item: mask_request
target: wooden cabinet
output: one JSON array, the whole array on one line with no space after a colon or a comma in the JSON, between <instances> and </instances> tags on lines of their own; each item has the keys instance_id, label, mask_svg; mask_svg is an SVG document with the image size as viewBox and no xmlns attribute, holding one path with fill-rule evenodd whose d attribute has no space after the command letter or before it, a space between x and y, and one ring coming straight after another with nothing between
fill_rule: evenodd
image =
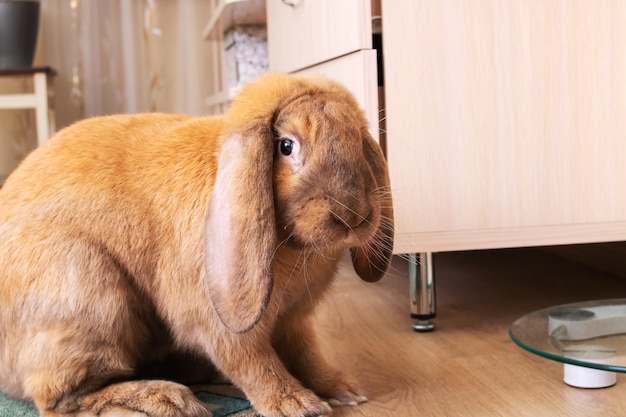
<instances>
[{"instance_id":1,"label":"wooden cabinet","mask_svg":"<svg viewBox=\"0 0 626 417\"><path fill-rule=\"evenodd\" d=\"M566 2L518 0L443 1L383 0L384 51L387 124L387 151L391 171L397 230L396 253L405 253L626 240L626 25L626 5L609 0Z\"/></svg>"}]
</instances>

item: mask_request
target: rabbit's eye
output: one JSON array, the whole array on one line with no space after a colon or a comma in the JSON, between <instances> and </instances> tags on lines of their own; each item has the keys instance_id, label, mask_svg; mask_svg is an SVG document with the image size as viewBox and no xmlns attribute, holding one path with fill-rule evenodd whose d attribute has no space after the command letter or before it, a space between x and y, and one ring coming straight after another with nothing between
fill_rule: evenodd
<instances>
[{"instance_id":1,"label":"rabbit's eye","mask_svg":"<svg viewBox=\"0 0 626 417\"><path fill-rule=\"evenodd\" d=\"M285 135L277 139L275 147L275 155L279 156L282 162L286 162L291 168L295 172L299 171L303 165L303 158L301 145L297 138L293 138Z\"/></svg>"},{"instance_id":2,"label":"rabbit's eye","mask_svg":"<svg viewBox=\"0 0 626 417\"><path fill-rule=\"evenodd\" d=\"M280 153L286 156L290 156L294 149L294 143L292 140L288 139L281 139L278 144Z\"/></svg>"}]
</instances>

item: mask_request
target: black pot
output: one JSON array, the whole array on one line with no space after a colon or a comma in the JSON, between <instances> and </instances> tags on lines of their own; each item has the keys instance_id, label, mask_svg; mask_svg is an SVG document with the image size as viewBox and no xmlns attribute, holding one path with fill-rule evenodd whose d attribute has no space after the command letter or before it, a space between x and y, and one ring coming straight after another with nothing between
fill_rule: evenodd
<instances>
[{"instance_id":1,"label":"black pot","mask_svg":"<svg viewBox=\"0 0 626 417\"><path fill-rule=\"evenodd\" d=\"M39 16L40 6L39 1L17 0L0 0L0 69L9 69L29 67L32 66L37 40L39 24Z\"/></svg>"}]
</instances>

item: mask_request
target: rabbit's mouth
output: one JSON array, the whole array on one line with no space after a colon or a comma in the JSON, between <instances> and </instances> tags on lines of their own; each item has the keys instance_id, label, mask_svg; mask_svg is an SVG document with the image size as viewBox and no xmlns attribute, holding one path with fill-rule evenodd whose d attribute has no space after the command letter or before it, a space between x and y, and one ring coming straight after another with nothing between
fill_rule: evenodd
<instances>
[{"instance_id":1,"label":"rabbit's mouth","mask_svg":"<svg viewBox=\"0 0 626 417\"><path fill-rule=\"evenodd\" d=\"M361 230L368 229L374 219L374 210L370 207L369 212L365 215L356 214L353 218L352 224L347 221L340 216L334 213L332 215L333 220L343 235L343 238L338 239L340 243L348 247L356 246L361 243L363 238ZM365 237L369 237L369 235Z\"/></svg>"}]
</instances>

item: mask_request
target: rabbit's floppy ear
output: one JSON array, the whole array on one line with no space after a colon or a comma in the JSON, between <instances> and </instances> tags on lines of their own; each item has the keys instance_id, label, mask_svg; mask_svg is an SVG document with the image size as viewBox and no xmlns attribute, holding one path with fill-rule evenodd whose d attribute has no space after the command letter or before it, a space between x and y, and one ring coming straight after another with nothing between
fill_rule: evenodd
<instances>
[{"instance_id":1,"label":"rabbit's floppy ear","mask_svg":"<svg viewBox=\"0 0 626 417\"><path fill-rule=\"evenodd\" d=\"M212 302L222 322L232 333L243 333L249 331L258 323L269 302L273 285L272 262L277 240L273 190L273 165L274 139L272 125L274 114L279 106L285 79L266 78L250 84L235 98L225 118L222 143L218 156L217 171L205 222L205 248L206 286Z\"/></svg>"},{"instance_id":2,"label":"rabbit's floppy ear","mask_svg":"<svg viewBox=\"0 0 626 417\"><path fill-rule=\"evenodd\" d=\"M243 333L249 331L260 319L269 301L273 284L272 271L272 260L276 239L272 176L273 141L248 133L232 134L225 138L219 154L218 167L205 222L205 248L206 286L212 302L222 322L232 333Z\"/></svg>"},{"instance_id":3,"label":"rabbit's floppy ear","mask_svg":"<svg viewBox=\"0 0 626 417\"><path fill-rule=\"evenodd\" d=\"M379 227L371 239L365 242L360 246L351 249L351 258L356 272L362 279L368 282L374 282L380 280L389 267L393 249L394 227L392 201L390 189L390 183L386 161L381 149L377 143L366 130L363 134L363 147L365 159L369 164L377 186L375 193L382 207Z\"/></svg>"}]
</instances>

